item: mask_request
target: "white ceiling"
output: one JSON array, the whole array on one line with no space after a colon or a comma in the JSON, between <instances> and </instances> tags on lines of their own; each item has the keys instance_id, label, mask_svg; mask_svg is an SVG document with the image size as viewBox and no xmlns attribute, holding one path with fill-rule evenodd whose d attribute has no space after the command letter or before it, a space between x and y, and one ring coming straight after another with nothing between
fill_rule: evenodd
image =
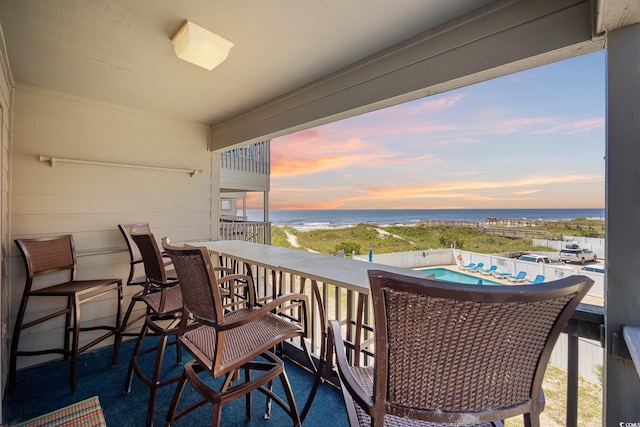
<instances>
[{"instance_id":1,"label":"white ceiling","mask_svg":"<svg viewBox=\"0 0 640 427\"><path fill-rule=\"evenodd\" d=\"M486 0L145 0L1 0L0 18L14 80L19 83L203 123L215 123L233 116L377 52L486 4ZM186 18L232 41L234 45L227 60L210 72L176 58L170 40Z\"/></svg>"}]
</instances>

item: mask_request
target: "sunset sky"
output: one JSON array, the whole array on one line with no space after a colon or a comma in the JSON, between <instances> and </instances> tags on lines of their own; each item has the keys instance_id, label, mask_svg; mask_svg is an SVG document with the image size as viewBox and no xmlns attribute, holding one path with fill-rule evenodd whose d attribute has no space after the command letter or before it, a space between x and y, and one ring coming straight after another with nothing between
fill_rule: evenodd
<instances>
[{"instance_id":1,"label":"sunset sky","mask_svg":"<svg viewBox=\"0 0 640 427\"><path fill-rule=\"evenodd\" d=\"M604 208L605 130L605 52L591 54L507 76L274 139L271 144L271 209L438 208ZM248 202L249 207L258 207L260 196Z\"/></svg>"}]
</instances>

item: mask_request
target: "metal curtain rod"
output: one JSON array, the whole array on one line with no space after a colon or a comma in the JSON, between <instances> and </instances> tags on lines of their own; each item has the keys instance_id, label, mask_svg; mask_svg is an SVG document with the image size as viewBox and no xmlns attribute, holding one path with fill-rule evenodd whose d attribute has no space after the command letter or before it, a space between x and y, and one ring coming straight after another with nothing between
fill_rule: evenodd
<instances>
[{"instance_id":1,"label":"metal curtain rod","mask_svg":"<svg viewBox=\"0 0 640 427\"><path fill-rule=\"evenodd\" d=\"M197 174L201 174L202 170L183 169L162 167L154 166L140 165L120 163L104 162L88 160L72 159L51 157L42 155L39 155L39 161L44 162L49 162L51 167L54 167L58 162L63 163L67 163L84 164L106 166L121 167L143 169L159 170L163 171L184 172L189 173L191 177Z\"/></svg>"}]
</instances>

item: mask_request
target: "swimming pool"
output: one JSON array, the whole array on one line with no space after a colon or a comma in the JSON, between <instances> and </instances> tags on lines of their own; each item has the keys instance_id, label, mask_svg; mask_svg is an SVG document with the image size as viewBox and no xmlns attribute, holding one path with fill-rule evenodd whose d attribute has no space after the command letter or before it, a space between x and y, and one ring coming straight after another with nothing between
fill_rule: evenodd
<instances>
[{"instance_id":1,"label":"swimming pool","mask_svg":"<svg viewBox=\"0 0 640 427\"><path fill-rule=\"evenodd\" d=\"M420 270L423 271L434 274L436 279L459 283L468 284L480 284L479 281L482 280L481 284L490 285L502 285L501 283L487 279L474 276L444 268L430 268Z\"/></svg>"}]
</instances>

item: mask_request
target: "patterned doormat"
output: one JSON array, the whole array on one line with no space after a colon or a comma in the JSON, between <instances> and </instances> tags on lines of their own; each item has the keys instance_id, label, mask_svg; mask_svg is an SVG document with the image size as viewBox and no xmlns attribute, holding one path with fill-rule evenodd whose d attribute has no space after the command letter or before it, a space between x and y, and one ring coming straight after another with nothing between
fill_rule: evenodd
<instances>
[{"instance_id":1,"label":"patterned doormat","mask_svg":"<svg viewBox=\"0 0 640 427\"><path fill-rule=\"evenodd\" d=\"M103 427L107 427L98 396L94 396L87 399L65 407L17 424L13 427Z\"/></svg>"}]
</instances>

